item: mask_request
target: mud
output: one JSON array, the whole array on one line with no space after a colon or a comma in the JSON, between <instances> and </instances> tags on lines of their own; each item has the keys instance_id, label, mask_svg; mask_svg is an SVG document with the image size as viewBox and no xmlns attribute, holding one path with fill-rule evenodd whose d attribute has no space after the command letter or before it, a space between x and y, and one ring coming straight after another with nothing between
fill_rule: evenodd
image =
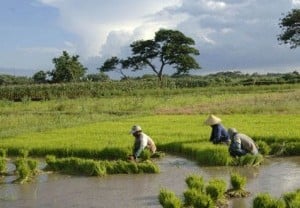
<instances>
[{"instance_id":1,"label":"mud","mask_svg":"<svg viewBox=\"0 0 300 208\"><path fill-rule=\"evenodd\" d=\"M35 181L25 184L11 184L8 182L14 180L14 176L6 177L1 179L5 184L0 184L0 208L67 208L71 207L75 208L113 208L121 207L125 208L146 207L156 208L161 207L158 201L158 196L160 188L166 188L171 190L181 197L186 188L185 179L189 174L198 174L203 176L206 182L212 178L222 178L229 184L230 175L231 171L237 171L242 175L247 177L247 182L246 189L252 193L249 197L241 199L235 199L230 201L230 207L235 208L251 208L253 199L257 193L268 192L272 195L278 197L283 193L300 188L300 157L278 158L273 158L265 160L264 164L259 167L200 167L193 162L180 158L172 156L167 156L163 159L157 161L162 172L158 174L118 175L114 175L102 177L83 177L44 173L38 176Z\"/></svg>"}]
</instances>

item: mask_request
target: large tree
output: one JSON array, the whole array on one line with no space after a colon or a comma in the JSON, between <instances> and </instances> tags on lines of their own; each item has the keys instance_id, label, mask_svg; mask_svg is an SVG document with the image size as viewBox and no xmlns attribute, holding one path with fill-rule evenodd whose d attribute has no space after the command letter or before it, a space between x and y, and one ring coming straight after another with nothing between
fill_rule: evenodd
<instances>
[{"instance_id":1,"label":"large tree","mask_svg":"<svg viewBox=\"0 0 300 208\"><path fill-rule=\"evenodd\" d=\"M87 69L79 62L79 55L71 56L67 53L69 52L63 51L63 53L60 57L52 59L55 66L55 68L50 74L51 77L52 75L52 81L55 82L66 82L79 81L84 75Z\"/></svg>"},{"instance_id":2,"label":"large tree","mask_svg":"<svg viewBox=\"0 0 300 208\"><path fill-rule=\"evenodd\" d=\"M130 46L133 55L124 60L113 57L107 60L102 67L102 71L104 69L108 71L116 69L116 66L119 65L122 69L126 69L130 68L134 71L143 69L149 67L156 75L160 81L162 81L163 71L167 65L168 65L176 69L176 74L181 74L188 73L192 69L201 69L194 57L195 55L199 55L199 51L193 47L195 43L193 39L184 35L182 32L175 30L161 29L155 33L154 39L144 40L140 40L133 42Z\"/></svg>"},{"instance_id":3,"label":"large tree","mask_svg":"<svg viewBox=\"0 0 300 208\"><path fill-rule=\"evenodd\" d=\"M300 45L300 9L294 9L288 13L284 18L280 19L280 21L279 25L282 30L282 33L278 36L278 40L282 43L291 45L290 46L290 48L294 49Z\"/></svg>"}]
</instances>

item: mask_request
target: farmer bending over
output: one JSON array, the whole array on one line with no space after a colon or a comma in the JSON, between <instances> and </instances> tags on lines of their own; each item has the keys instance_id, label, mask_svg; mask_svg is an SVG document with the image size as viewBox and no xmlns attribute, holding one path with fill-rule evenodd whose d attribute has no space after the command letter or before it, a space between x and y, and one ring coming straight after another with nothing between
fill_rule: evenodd
<instances>
[{"instance_id":1,"label":"farmer bending over","mask_svg":"<svg viewBox=\"0 0 300 208\"><path fill-rule=\"evenodd\" d=\"M231 141L229 148L230 155L234 157L236 156L240 156L244 155L248 153L253 154L253 155L258 154L258 150L257 146L253 140L248 136L244 134L240 133L239 134L235 128L229 128L228 131Z\"/></svg>"},{"instance_id":2,"label":"farmer bending over","mask_svg":"<svg viewBox=\"0 0 300 208\"><path fill-rule=\"evenodd\" d=\"M221 123L221 119L213 115L210 115L204 123L207 125L211 126L212 130L211 132L210 141L215 144L226 144L228 145L230 141L229 136L226 130L222 125Z\"/></svg>"},{"instance_id":3,"label":"farmer bending over","mask_svg":"<svg viewBox=\"0 0 300 208\"><path fill-rule=\"evenodd\" d=\"M142 128L140 126L136 125L134 126L133 126L130 132L134 137L135 138L133 150L133 159L136 160L140 155L145 148L148 148L151 152L152 154L156 152L156 146L152 139L149 136L142 132Z\"/></svg>"}]
</instances>

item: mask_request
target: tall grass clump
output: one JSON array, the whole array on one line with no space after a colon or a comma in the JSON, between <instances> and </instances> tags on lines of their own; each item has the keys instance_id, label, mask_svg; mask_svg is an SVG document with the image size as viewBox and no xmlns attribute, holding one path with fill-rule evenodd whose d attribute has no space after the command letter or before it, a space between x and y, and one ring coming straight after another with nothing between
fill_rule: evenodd
<instances>
[{"instance_id":1,"label":"tall grass clump","mask_svg":"<svg viewBox=\"0 0 300 208\"><path fill-rule=\"evenodd\" d=\"M256 196L253 201L253 208L284 208L286 207L284 201L280 199L278 199L271 197L271 195L267 193L261 193Z\"/></svg>"},{"instance_id":2,"label":"tall grass clump","mask_svg":"<svg viewBox=\"0 0 300 208\"><path fill-rule=\"evenodd\" d=\"M180 199L175 195L175 193L166 189L161 189L158 197L159 201L163 208L180 208L182 207L182 203Z\"/></svg>"},{"instance_id":3,"label":"tall grass clump","mask_svg":"<svg viewBox=\"0 0 300 208\"><path fill-rule=\"evenodd\" d=\"M197 154L197 161L199 165L219 166L225 166L231 163L231 158L229 155L227 146L220 145L216 145L216 147L210 148L212 147L207 147L209 148L199 150Z\"/></svg>"}]
</instances>

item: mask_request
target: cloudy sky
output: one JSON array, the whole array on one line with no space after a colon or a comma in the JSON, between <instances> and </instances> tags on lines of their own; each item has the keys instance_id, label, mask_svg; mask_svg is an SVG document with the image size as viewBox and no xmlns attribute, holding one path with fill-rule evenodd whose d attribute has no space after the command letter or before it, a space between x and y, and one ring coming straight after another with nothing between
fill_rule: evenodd
<instances>
[{"instance_id":1,"label":"cloudy sky","mask_svg":"<svg viewBox=\"0 0 300 208\"><path fill-rule=\"evenodd\" d=\"M300 71L300 47L291 50L288 45L279 45L277 38L281 31L278 25L280 19L294 8L300 8L300 0L184 0L1 0L0 15L0 74L7 74L32 76L36 71L43 70L48 71L53 69L52 59L61 55L63 50L67 50L72 55L79 54L81 62L89 69L87 73L97 73L96 68L100 66L107 57L114 56L124 58L130 55L129 44L136 40L153 38L155 32L161 28L180 30L186 35L194 39L196 43L195 47L201 52L197 59L202 68L199 72L204 73L212 73L216 71L222 71L237 70L245 72L256 72L260 73Z\"/></svg>"}]
</instances>

